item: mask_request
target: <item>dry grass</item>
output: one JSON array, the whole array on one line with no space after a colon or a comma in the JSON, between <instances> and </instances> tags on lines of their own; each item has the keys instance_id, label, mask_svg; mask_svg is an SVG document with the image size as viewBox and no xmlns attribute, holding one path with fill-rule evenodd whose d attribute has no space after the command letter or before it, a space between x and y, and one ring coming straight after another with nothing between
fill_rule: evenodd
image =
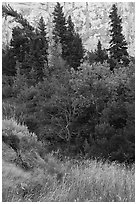
<instances>
[{"instance_id":1,"label":"dry grass","mask_svg":"<svg viewBox=\"0 0 137 204\"><path fill-rule=\"evenodd\" d=\"M99 162L90 160L84 160L80 162L68 159L64 162L60 161L50 154L45 156L45 159L42 159L35 150L32 152L27 151L23 153L23 159L26 159L26 161L31 161L35 164L33 170L29 171L25 171L18 166L16 166L14 162L10 162L16 157L14 151L3 144L3 152L2 181L3 189L2 197L3 201L10 202L25 202L29 201L34 202L52 202L50 201L59 202L73 202L75 201L84 202L135 202L135 175L134 166L130 169L128 169L124 166L113 163L112 164L104 163ZM10 128L19 133L27 135L28 132L25 126L21 126L14 121L3 120L3 128L5 129Z\"/></svg>"},{"instance_id":2,"label":"dry grass","mask_svg":"<svg viewBox=\"0 0 137 204\"><path fill-rule=\"evenodd\" d=\"M34 170L30 172L26 172L12 164L5 162L3 164L3 201L10 201L14 202L17 201L54 202L72 202L76 201L83 202L121 202L135 202L135 180L134 167L130 170L126 169L126 167L115 164L107 164L98 163L94 161L86 161L83 163L78 165L72 164L71 167L69 161L65 163L60 163L60 171L58 166L56 160L55 163L48 163L42 166L42 165L37 166ZM66 172L63 174L63 179L58 182L57 177L59 172Z\"/></svg>"},{"instance_id":3,"label":"dry grass","mask_svg":"<svg viewBox=\"0 0 137 204\"><path fill-rule=\"evenodd\" d=\"M134 169L128 170L123 166L119 166L115 164L110 165L106 163L107 164L98 163L94 161L86 161L81 164L77 166L78 165L72 165L71 169L70 169L68 174L61 185L60 185L52 192L44 197L42 197L40 201L44 201L65 202L72 202L76 201L83 202L122 202L131 202L135 201L135 186Z\"/></svg>"}]
</instances>

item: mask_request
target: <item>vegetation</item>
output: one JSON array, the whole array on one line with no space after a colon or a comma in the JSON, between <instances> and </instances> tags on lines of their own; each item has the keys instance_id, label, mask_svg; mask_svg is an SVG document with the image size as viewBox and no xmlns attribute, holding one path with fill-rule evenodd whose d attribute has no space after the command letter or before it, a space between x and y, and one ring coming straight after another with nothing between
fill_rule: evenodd
<instances>
[{"instance_id":1,"label":"vegetation","mask_svg":"<svg viewBox=\"0 0 137 204\"><path fill-rule=\"evenodd\" d=\"M103 49L100 41L98 41L97 50L91 52L87 54L87 58L83 57L84 51L81 39L78 33L75 32L75 28L70 15L66 21L63 12L63 8L58 2L54 9L53 18L54 27L53 30L53 45L51 54L49 51L50 47L47 36L47 31L43 17L40 18L37 27L33 28L22 15L15 11L9 6L3 6L3 16L10 15L21 25L13 28L11 42L9 48L3 51L3 73L2 90L3 102L2 106L3 110L3 165L3 201L39 201L44 202L54 201L58 202L91 201L97 202L102 201L106 202L117 201L134 201L135 197L134 187L135 136L135 65L134 58L128 57L125 45L121 48L121 59L126 55L129 61L128 63L119 60L113 51L112 43L110 43L111 54L108 60L108 54L104 47ZM22 154L15 159L16 152L11 148L15 138L18 143L18 148ZM121 18L116 15L117 9L109 14L114 20L118 19L120 29ZM110 64L113 57L118 63ZM117 8L113 5L112 9Z\"/></svg>"},{"instance_id":2,"label":"vegetation","mask_svg":"<svg viewBox=\"0 0 137 204\"><path fill-rule=\"evenodd\" d=\"M65 58L70 67L73 67L76 71L77 69L80 65L82 61L84 54L84 49L82 43L82 41L79 34L75 32L74 25L72 21L71 16L68 16L67 25L67 43L66 52L66 56Z\"/></svg>"},{"instance_id":3,"label":"vegetation","mask_svg":"<svg viewBox=\"0 0 137 204\"><path fill-rule=\"evenodd\" d=\"M67 23L66 20L64 16L63 9L63 8L60 4L58 1L57 4L55 7L53 14L54 20L53 18L54 27L53 31L53 35L55 42L55 46L58 47L61 43L62 53L61 55L64 60L66 60L69 66L74 68L75 69L80 66L81 60L83 59L84 55L84 50L82 45L82 41L79 34L75 32L74 25L72 21L71 16L68 16Z\"/></svg>"},{"instance_id":4,"label":"vegetation","mask_svg":"<svg viewBox=\"0 0 137 204\"><path fill-rule=\"evenodd\" d=\"M123 34L122 33L122 19L118 14L117 10L118 10L115 4L113 4L112 9L109 16L111 20L110 25L111 27L110 34L111 32L110 36L111 36L109 52L110 52L110 64L111 70L115 67L117 62L125 66L128 65L129 62L127 48L127 43Z\"/></svg>"},{"instance_id":5,"label":"vegetation","mask_svg":"<svg viewBox=\"0 0 137 204\"><path fill-rule=\"evenodd\" d=\"M15 154L13 150L9 148L3 143L3 153L2 174L3 178L2 189L2 198L3 202L75 202L73 201L86 202L135 202L135 182L134 165L131 169L127 169L124 165L115 164L117 163L110 164L107 162L104 163L85 159L79 160L59 157L60 155L56 152L47 154L43 157L40 156L42 147L42 144L38 142L35 134L30 134L26 126L18 124L15 120L11 119L12 120L3 120L3 130L9 129L15 133L20 138L21 142L21 151L23 160L27 162L32 167L31 171L23 169L18 162L14 160Z\"/></svg>"},{"instance_id":6,"label":"vegetation","mask_svg":"<svg viewBox=\"0 0 137 204\"><path fill-rule=\"evenodd\" d=\"M97 49L95 52L96 57L95 60L96 62L100 62L101 64L105 63L103 62L109 59L108 58L107 51L104 49L102 49L102 45L100 40L98 40Z\"/></svg>"},{"instance_id":7,"label":"vegetation","mask_svg":"<svg viewBox=\"0 0 137 204\"><path fill-rule=\"evenodd\" d=\"M15 56L17 72L11 83L8 76L3 77L3 99L7 97L12 98L15 104L15 119L22 123L26 124L31 132L35 132L40 140L44 142L48 141L50 144L48 147L49 151L60 149L62 154L74 156L81 155L91 158L109 159L111 161L115 160L122 162L130 163L134 162L134 100L134 64L132 61L126 68L119 63L119 69L116 67L111 73L111 65L105 62L106 56L99 40L96 52L95 51L97 64L90 65L85 62L76 69L75 64L79 58L77 58L74 52L73 43L77 41L73 23L70 16L68 18L68 26L66 26L65 19L61 6L58 2L53 14L55 26L53 31L55 43L59 42L63 46L67 45L67 48L62 47L62 53L67 53L67 62L60 57L52 58L52 65L48 65L48 42L46 36L47 35L43 17L40 18L38 26L34 31L27 21L21 16L15 12L10 8L10 15L14 15L16 20L21 22L23 28L17 27L13 28L13 36L11 42L11 48ZM68 45L66 39L71 39L72 44ZM30 40L29 36L31 31L32 35ZM78 50L79 46L74 45ZM73 67L71 69L70 62Z\"/></svg>"}]
</instances>

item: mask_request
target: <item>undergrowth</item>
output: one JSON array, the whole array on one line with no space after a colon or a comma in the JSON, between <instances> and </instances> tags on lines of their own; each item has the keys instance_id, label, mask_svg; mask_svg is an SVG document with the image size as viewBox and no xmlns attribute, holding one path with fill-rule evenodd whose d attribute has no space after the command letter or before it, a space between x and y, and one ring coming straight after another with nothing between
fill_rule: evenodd
<instances>
[{"instance_id":1,"label":"undergrowth","mask_svg":"<svg viewBox=\"0 0 137 204\"><path fill-rule=\"evenodd\" d=\"M16 155L13 150L3 143L3 155L2 178L2 198L3 202L73 202L75 201L84 202L135 202L135 178L134 165L129 170L125 165L113 163L101 162L102 161L84 160L78 161L66 158L67 159L62 161L58 159L52 154L47 154L42 158L40 157L36 143L37 143L36 136L28 132L27 127L19 124L13 120L3 120L3 129L10 129L14 131L21 138L25 137L31 138L35 138L35 140L30 139L31 143L33 141L31 148L29 150L29 147L24 150L24 146L22 146L22 154L23 160L29 162L30 160L33 167L32 170L26 171L16 164L14 159Z\"/></svg>"}]
</instances>

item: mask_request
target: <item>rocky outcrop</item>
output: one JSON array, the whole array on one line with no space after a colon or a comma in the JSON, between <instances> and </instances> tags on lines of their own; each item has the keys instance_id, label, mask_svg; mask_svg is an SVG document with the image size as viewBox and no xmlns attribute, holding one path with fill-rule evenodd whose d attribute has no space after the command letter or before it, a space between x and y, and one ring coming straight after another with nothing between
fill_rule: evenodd
<instances>
[{"instance_id":1,"label":"rocky outcrop","mask_svg":"<svg viewBox=\"0 0 137 204\"><path fill-rule=\"evenodd\" d=\"M110 23L109 14L110 10L113 3L111 2L93 2L95 3L89 2L60 2L64 7L65 16L71 15L73 21L75 25L75 29L79 32L82 38L84 46L88 50L93 50L96 48L98 39L100 39L104 47L106 48L108 47L110 38L109 33L109 21ZM43 16L47 25L48 32L50 37L52 37L52 18L53 18L52 14L54 7L56 3L52 2L46 2L42 3L30 2L23 3L19 2L10 2L9 4L16 10L22 13L25 18L34 26L36 26L38 21L41 16ZM127 41L129 53L134 56L135 46L135 2L120 2L117 3L119 15L122 17L123 23L123 32ZM7 19L3 19L3 43L5 44L10 41L11 37L11 30L15 23L11 22L11 18L9 16Z\"/></svg>"}]
</instances>

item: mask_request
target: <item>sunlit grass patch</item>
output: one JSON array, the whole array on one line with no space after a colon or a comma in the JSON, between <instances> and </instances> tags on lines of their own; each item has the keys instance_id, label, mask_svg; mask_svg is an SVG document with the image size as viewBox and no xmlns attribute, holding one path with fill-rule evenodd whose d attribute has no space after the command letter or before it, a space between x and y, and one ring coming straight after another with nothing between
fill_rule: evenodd
<instances>
[{"instance_id":1,"label":"sunlit grass patch","mask_svg":"<svg viewBox=\"0 0 137 204\"><path fill-rule=\"evenodd\" d=\"M134 171L133 169L130 171L125 168L127 167L121 166L116 165L118 164L113 164L111 165L107 163L104 164L95 162L96 161L90 161L86 162L86 167L84 169L84 162L81 166L75 165L71 167L69 172L66 176L61 184L55 188L53 192L49 192L49 194L44 197L42 197L40 201L59 202L72 202L76 201L83 202L119 202L133 202L135 199L135 184ZM89 166L87 166L88 162Z\"/></svg>"},{"instance_id":2,"label":"sunlit grass patch","mask_svg":"<svg viewBox=\"0 0 137 204\"><path fill-rule=\"evenodd\" d=\"M135 202L135 167L129 168L121 164L104 162L93 160L77 160L67 158L63 161L62 161L52 154L47 154L42 158L29 140L29 144L31 144L31 152L27 148L26 151L22 151L22 156L23 160L27 162L32 164L33 168L27 172L20 167L15 165L14 160L16 155L14 151L5 144L3 144L3 164L2 169L3 171L2 180L3 190L2 188L3 201L10 202L56 202L72 202L76 201L83 202ZM14 132L15 131L18 136L22 135L30 138L34 136L27 130L27 127L19 124L14 120L3 120L3 129L8 129L8 128ZM34 142L37 144L37 140Z\"/></svg>"},{"instance_id":3,"label":"sunlit grass patch","mask_svg":"<svg viewBox=\"0 0 137 204\"><path fill-rule=\"evenodd\" d=\"M47 170L46 172L43 167L39 167L35 168L33 172L27 174L27 173L20 174L20 170L16 177L16 179L8 176L9 180L13 180L15 186L17 181L20 183L22 179L25 179L24 186L24 190L20 190L20 197L21 201L26 201L53 202L72 202L76 201L83 202L90 202L88 201L95 202L128 202L133 202L135 199L135 180L134 169L129 170L123 166L119 166L116 164L100 164L96 162L92 161L88 161L85 166L84 167L84 163L80 166L72 164L74 165L68 169L67 165L67 161L64 165L64 170L66 167L66 171L61 182L56 181L57 176L56 172L50 172L50 166L48 170L48 163L45 167ZM9 181L9 187L4 175L3 182L7 189L11 186ZM21 195L24 191L24 197ZM88 167L87 163L90 165Z\"/></svg>"},{"instance_id":4,"label":"sunlit grass patch","mask_svg":"<svg viewBox=\"0 0 137 204\"><path fill-rule=\"evenodd\" d=\"M4 119L2 122L2 129L6 131L6 130L18 133L20 132L25 134L29 134L29 132L27 126L23 125L21 125L18 123L17 122L17 121L12 118L10 119Z\"/></svg>"}]
</instances>

